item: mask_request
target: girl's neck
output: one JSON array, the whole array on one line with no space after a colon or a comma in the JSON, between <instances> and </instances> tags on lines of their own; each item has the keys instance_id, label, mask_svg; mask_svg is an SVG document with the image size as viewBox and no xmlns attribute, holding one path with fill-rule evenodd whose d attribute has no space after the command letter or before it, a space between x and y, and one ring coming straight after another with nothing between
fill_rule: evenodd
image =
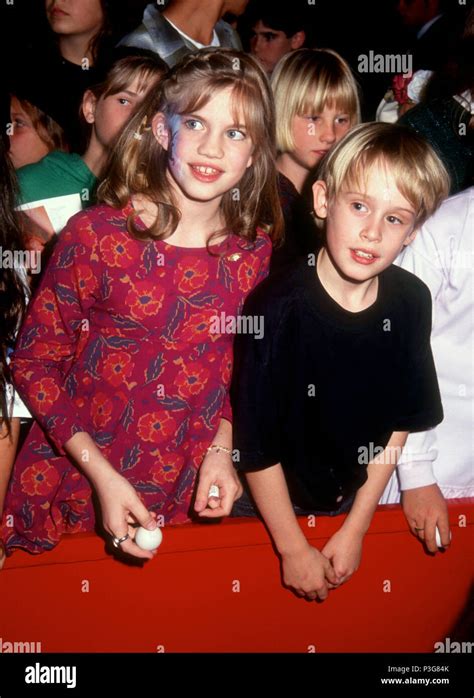
<instances>
[{"instance_id":1,"label":"girl's neck","mask_svg":"<svg viewBox=\"0 0 474 698\"><path fill-rule=\"evenodd\" d=\"M326 248L322 248L318 256L316 267L319 281L330 296L335 301L344 309L354 313L365 310L375 303L377 299L378 289L378 276L362 282L358 282L352 281L343 277L333 263Z\"/></svg>"},{"instance_id":2,"label":"girl's neck","mask_svg":"<svg viewBox=\"0 0 474 698\"><path fill-rule=\"evenodd\" d=\"M210 236L214 232L225 227L224 221L220 207L221 198L208 202L200 202L187 199L177 187L173 187L174 192L181 218L175 231L167 240L171 244L189 248L205 247ZM133 198L134 208L143 212L139 215L147 226L155 222L156 215L156 205L143 196L136 194ZM225 234L213 239L213 243L223 241Z\"/></svg>"},{"instance_id":3,"label":"girl's neck","mask_svg":"<svg viewBox=\"0 0 474 698\"><path fill-rule=\"evenodd\" d=\"M88 60L89 67L93 65L93 57L89 50L89 45L96 32L95 31L84 34L74 35L61 35L59 38L59 50L62 57L66 60L76 65L82 65L85 58Z\"/></svg>"},{"instance_id":4,"label":"girl's neck","mask_svg":"<svg viewBox=\"0 0 474 698\"><path fill-rule=\"evenodd\" d=\"M92 132L89 144L85 152L82 156L83 161L96 177L100 177L107 161L108 151L97 139L93 130Z\"/></svg>"},{"instance_id":5,"label":"girl's neck","mask_svg":"<svg viewBox=\"0 0 474 698\"><path fill-rule=\"evenodd\" d=\"M277 170L287 177L293 184L298 192L301 194L304 184L309 173L308 170L300 166L292 157L290 153L281 153L277 159Z\"/></svg>"}]
</instances>

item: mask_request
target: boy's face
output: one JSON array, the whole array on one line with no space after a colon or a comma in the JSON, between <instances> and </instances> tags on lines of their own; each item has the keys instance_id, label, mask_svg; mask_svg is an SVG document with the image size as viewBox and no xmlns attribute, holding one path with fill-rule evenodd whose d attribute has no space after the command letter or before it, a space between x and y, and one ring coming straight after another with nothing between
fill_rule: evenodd
<instances>
[{"instance_id":1,"label":"boy's face","mask_svg":"<svg viewBox=\"0 0 474 698\"><path fill-rule=\"evenodd\" d=\"M326 219L326 248L332 263L342 277L357 282L362 282L375 277L393 263L402 248L413 240L416 234L414 229L415 213L413 206L399 191L393 177L386 168L374 165L367 174L364 186L345 186L335 200L328 203L325 182L317 181L313 187L315 211L318 216Z\"/></svg>"}]
</instances>

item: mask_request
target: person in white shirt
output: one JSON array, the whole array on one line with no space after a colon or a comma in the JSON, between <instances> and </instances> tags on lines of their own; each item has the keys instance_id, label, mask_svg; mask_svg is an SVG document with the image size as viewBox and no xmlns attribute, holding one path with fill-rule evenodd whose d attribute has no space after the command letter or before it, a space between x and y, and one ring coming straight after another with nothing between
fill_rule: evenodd
<instances>
[{"instance_id":1,"label":"person in white shirt","mask_svg":"<svg viewBox=\"0 0 474 698\"><path fill-rule=\"evenodd\" d=\"M446 200L435 214L427 221L414 241L398 257L396 263L422 279L430 287L433 303L433 324L431 342L445 415L444 421L431 431L410 434L399 462L397 470L389 482L380 502L384 504L401 501L409 525L421 538L434 544L434 530L436 525L447 524L447 507L444 499L474 497L474 440L473 427L474 405L473 389L474 381L474 297L473 275L474 255L474 186Z\"/></svg>"},{"instance_id":2,"label":"person in white shirt","mask_svg":"<svg viewBox=\"0 0 474 698\"><path fill-rule=\"evenodd\" d=\"M159 11L155 4L150 3L145 9L142 24L120 41L119 45L132 46L155 51L171 68L190 52L207 47L227 47L242 50L240 38L233 28L221 19L227 12L237 16L241 15L248 4L248 0L189 0L171 0L163 11Z\"/></svg>"}]
</instances>

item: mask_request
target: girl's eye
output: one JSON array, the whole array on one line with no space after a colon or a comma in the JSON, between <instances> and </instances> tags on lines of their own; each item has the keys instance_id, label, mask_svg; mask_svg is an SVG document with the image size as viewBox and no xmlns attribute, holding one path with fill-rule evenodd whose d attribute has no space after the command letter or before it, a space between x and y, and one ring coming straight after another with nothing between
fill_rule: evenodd
<instances>
[{"instance_id":1,"label":"girl's eye","mask_svg":"<svg viewBox=\"0 0 474 698\"><path fill-rule=\"evenodd\" d=\"M304 117L311 121L315 122L320 119L320 116L316 115L311 115L306 117Z\"/></svg>"},{"instance_id":2,"label":"girl's eye","mask_svg":"<svg viewBox=\"0 0 474 698\"><path fill-rule=\"evenodd\" d=\"M191 130L203 130L203 123L196 119L189 119L184 122L186 127L187 128Z\"/></svg>"},{"instance_id":3,"label":"girl's eye","mask_svg":"<svg viewBox=\"0 0 474 698\"><path fill-rule=\"evenodd\" d=\"M19 118L15 118L13 124L15 129L16 128L22 128L27 126L27 123L23 120Z\"/></svg>"},{"instance_id":4,"label":"girl's eye","mask_svg":"<svg viewBox=\"0 0 474 698\"><path fill-rule=\"evenodd\" d=\"M349 123L349 118L345 116L341 116L336 118L336 122L339 124L343 124L344 125Z\"/></svg>"},{"instance_id":5,"label":"girl's eye","mask_svg":"<svg viewBox=\"0 0 474 698\"><path fill-rule=\"evenodd\" d=\"M247 137L246 136L243 132L235 129L233 129L228 131L228 133L229 137L233 140L243 140Z\"/></svg>"},{"instance_id":6,"label":"girl's eye","mask_svg":"<svg viewBox=\"0 0 474 698\"><path fill-rule=\"evenodd\" d=\"M130 100L126 98L119 98L118 100L121 105L127 105L131 104Z\"/></svg>"},{"instance_id":7,"label":"girl's eye","mask_svg":"<svg viewBox=\"0 0 474 698\"><path fill-rule=\"evenodd\" d=\"M356 211L361 212L366 208L365 205L360 202L354 202L353 201L352 206Z\"/></svg>"}]
</instances>

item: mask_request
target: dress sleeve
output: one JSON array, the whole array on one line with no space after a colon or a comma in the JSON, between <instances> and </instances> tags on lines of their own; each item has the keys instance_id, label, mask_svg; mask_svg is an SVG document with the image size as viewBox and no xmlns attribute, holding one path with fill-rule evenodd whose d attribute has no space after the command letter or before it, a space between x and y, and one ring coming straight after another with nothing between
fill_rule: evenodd
<instances>
[{"instance_id":1,"label":"dress sleeve","mask_svg":"<svg viewBox=\"0 0 474 698\"><path fill-rule=\"evenodd\" d=\"M37 291L29 306L28 312L20 332L12 360L12 373L17 389L33 416L39 423L61 455L65 453L63 446L75 433L88 430L78 414L76 406L68 393L66 379L82 340L87 337L89 310L96 301L99 291L100 269L97 240L90 215L86 213L80 213L72 218L60 236Z\"/></svg>"},{"instance_id":2,"label":"dress sleeve","mask_svg":"<svg viewBox=\"0 0 474 698\"><path fill-rule=\"evenodd\" d=\"M269 275L270 261L272 250L272 246L269 237L266 235L261 235L259 239L260 244L258 250L259 265L256 273L254 282L251 287L252 290L254 288ZM221 417L232 423L233 419L233 413L229 390L227 390L224 401ZM245 309L241 312L245 313Z\"/></svg>"},{"instance_id":3,"label":"dress sleeve","mask_svg":"<svg viewBox=\"0 0 474 698\"><path fill-rule=\"evenodd\" d=\"M401 383L400 404L400 417L395 421L394 431L421 431L429 429L440 423L443 419L443 411L437 377L430 342L432 319L432 304L430 291L421 281L416 293L418 297L413 298L413 304L417 309L412 318L412 325L408 334L409 342L407 358Z\"/></svg>"}]
</instances>

